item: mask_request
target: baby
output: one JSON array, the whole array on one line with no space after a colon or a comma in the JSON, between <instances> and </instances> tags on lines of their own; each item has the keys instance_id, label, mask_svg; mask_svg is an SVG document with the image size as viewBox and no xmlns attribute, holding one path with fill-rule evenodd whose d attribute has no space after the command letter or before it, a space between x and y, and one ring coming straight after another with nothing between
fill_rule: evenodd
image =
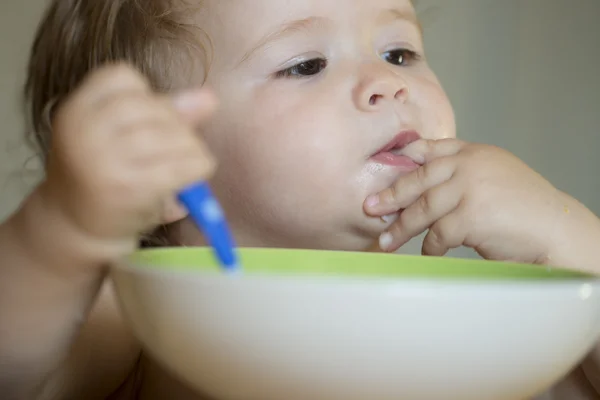
<instances>
[{"instance_id":1,"label":"baby","mask_svg":"<svg viewBox=\"0 0 600 400\"><path fill-rule=\"evenodd\" d=\"M46 161L47 177L0 230L0 392L2 399L200 399L201 394L191 392L143 353L120 317L109 283L103 283L105 267L134 250L142 237L144 245L204 245L203 240L175 199L175 192L191 182L209 178L229 218L238 243L243 246L394 251L425 230L424 255L444 255L448 250L465 244L486 258L562 266L597 273L596 248L600 242L600 221L579 202L557 189L507 151L490 146L457 141L452 107L426 60L419 23L410 0L104 0L52 0L33 45L26 91L34 130ZM597 362L594 356L554 391L554 399L596 399Z\"/></svg>"}]
</instances>

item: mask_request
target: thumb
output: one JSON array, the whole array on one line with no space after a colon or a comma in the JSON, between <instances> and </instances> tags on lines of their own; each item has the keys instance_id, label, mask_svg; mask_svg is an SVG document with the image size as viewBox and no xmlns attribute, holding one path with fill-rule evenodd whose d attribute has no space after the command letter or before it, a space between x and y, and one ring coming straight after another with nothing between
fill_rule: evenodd
<instances>
[{"instance_id":1,"label":"thumb","mask_svg":"<svg viewBox=\"0 0 600 400\"><path fill-rule=\"evenodd\" d=\"M172 101L175 108L189 123L196 124L202 122L216 111L218 103L215 95L209 90L205 88L201 89L181 92L172 97Z\"/></svg>"}]
</instances>

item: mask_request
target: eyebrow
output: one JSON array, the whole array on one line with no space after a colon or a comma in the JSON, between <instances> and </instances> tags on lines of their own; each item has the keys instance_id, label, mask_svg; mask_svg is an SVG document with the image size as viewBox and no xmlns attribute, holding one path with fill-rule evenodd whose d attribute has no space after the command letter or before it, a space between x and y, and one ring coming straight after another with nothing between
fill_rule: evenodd
<instances>
[{"instance_id":1,"label":"eyebrow","mask_svg":"<svg viewBox=\"0 0 600 400\"><path fill-rule=\"evenodd\" d=\"M329 18L313 16L306 18L286 22L278 26L278 28L264 36L254 47L245 53L238 63L238 66L248 61L261 49L272 43L283 39L295 33L305 31L309 31L313 29L324 29L333 23ZM388 24L397 21L407 21L417 27L422 34L422 28L414 13L399 9L391 8L382 12L377 19L377 23L384 24Z\"/></svg>"},{"instance_id":2,"label":"eyebrow","mask_svg":"<svg viewBox=\"0 0 600 400\"><path fill-rule=\"evenodd\" d=\"M406 21L416 26L422 34L422 27L415 14L411 12L404 10L395 8L391 8L383 11L378 17L377 22L381 24L387 24L398 21Z\"/></svg>"},{"instance_id":3,"label":"eyebrow","mask_svg":"<svg viewBox=\"0 0 600 400\"><path fill-rule=\"evenodd\" d=\"M298 32L309 31L315 29L323 29L331 25L332 21L328 18L312 16L314 17L310 17L286 22L280 25L272 32L266 35L261 39L258 42L252 49L245 53L238 64L239 65L249 60L261 49L274 42L281 40Z\"/></svg>"}]
</instances>

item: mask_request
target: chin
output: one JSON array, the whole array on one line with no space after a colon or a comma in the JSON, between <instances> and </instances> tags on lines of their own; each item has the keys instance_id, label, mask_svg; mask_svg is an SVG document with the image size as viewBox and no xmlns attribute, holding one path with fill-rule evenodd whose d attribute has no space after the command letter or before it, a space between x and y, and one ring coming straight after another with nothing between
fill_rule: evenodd
<instances>
[{"instance_id":1,"label":"chin","mask_svg":"<svg viewBox=\"0 0 600 400\"><path fill-rule=\"evenodd\" d=\"M337 231L321 232L317 232L309 237L298 238L292 243L288 242L286 247L302 248L307 249L333 251L370 251L377 242L380 235L383 231L383 229L376 230L374 226L369 227L367 226L357 227L356 225L350 228L346 227Z\"/></svg>"},{"instance_id":2,"label":"chin","mask_svg":"<svg viewBox=\"0 0 600 400\"><path fill-rule=\"evenodd\" d=\"M339 250L354 251L373 251L378 248L379 236L392 224L384 222L381 218L378 218L363 216L360 224L354 225L350 230L349 236L345 238L344 243L340 246Z\"/></svg>"}]
</instances>

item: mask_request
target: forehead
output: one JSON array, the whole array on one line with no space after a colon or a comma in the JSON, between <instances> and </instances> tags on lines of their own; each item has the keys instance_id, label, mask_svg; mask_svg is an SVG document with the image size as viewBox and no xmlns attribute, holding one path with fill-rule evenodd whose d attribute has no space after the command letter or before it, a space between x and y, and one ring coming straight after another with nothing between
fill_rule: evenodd
<instances>
[{"instance_id":1,"label":"forehead","mask_svg":"<svg viewBox=\"0 0 600 400\"><path fill-rule=\"evenodd\" d=\"M250 42L255 41L286 24L295 21L301 21L315 18L331 20L336 24L343 24L358 27L365 21L374 21L380 18L396 18L400 16L416 22L415 10L410 0L205 0L203 9L199 17L200 24L217 47L220 42L234 43L241 47Z\"/></svg>"}]
</instances>

